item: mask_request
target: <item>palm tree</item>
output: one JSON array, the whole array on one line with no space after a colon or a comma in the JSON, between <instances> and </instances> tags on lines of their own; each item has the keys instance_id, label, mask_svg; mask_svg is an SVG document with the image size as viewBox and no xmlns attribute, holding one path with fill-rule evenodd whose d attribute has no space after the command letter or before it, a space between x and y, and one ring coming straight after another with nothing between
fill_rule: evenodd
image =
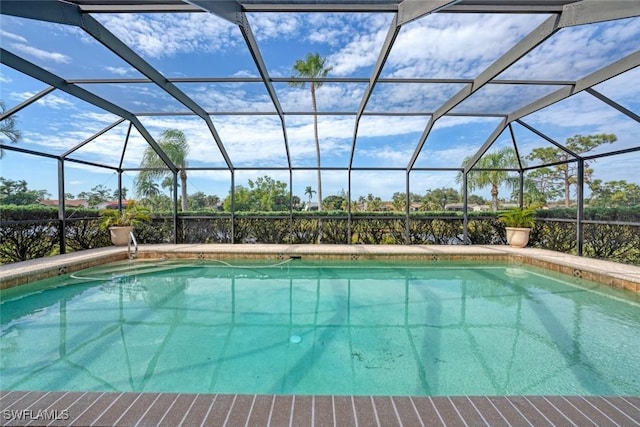
<instances>
[{"instance_id":1,"label":"palm tree","mask_svg":"<svg viewBox=\"0 0 640 427\"><path fill-rule=\"evenodd\" d=\"M324 78L331 71L333 67L325 67L326 59L316 52L307 54L304 60L297 60L292 68L296 74L294 77L309 78ZM310 84L311 97L314 116L314 133L317 159L318 203L318 210L322 210L322 202L321 165L320 148L319 144L317 112L316 89L322 86L322 82L312 81ZM304 87L306 82L290 82L289 85L296 87Z\"/></svg>"},{"instance_id":2,"label":"palm tree","mask_svg":"<svg viewBox=\"0 0 640 427\"><path fill-rule=\"evenodd\" d=\"M316 191L311 188L313 187L309 186L306 186L304 194L307 195L308 195L309 205L310 206L311 204L311 200L314 193L316 193Z\"/></svg>"},{"instance_id":3,"label":"palm tree","mask_svg":"<svg viewBox=\"0 0 640 427\"><path fill-rule=\"evenodd\" d=\"M11 143L15 143L19 141L21 137L20 131L16 128L17 124L16 118L13 115L8 117L0 122L0 134L4 137L8 138ZM0 100L0 114L4 114L6 110L4 102ZM2 157L3 153L2 149L0 147L0 158Z\"/></svg>"},{"instance_id":4,"label":"palm tree","mask_svg":"<svg viewBox=\"0 0 640 427\"><path fill-rule=\"evenodd\" d=\"M179 173L181 184L181 199L182 211L187 211L187 175L186 170L189 147L186 137L182 131L175 129L166 129L162 133L158 141L159 146L167 156L179 169ZM151 170L144 170L140 172L137 183L137 192L141 191L140 185L145 182L164 177L168 177L171 173L164 163L151 146L146 148L140 166L142 168L148 168Z\"/></svg>"},{"instance_id":5,"label":"palm tree","mask_svg":"<svg viewBox=\"0 0 640 427\"><path fill-rule=\"evenodd\" d=\"M170 176L165 176L162 181L160 185L164 190L168 189L170 198L173 198L173 178Z\"/></svg>"},{"instance_id":6,"label":"palm tree","mask_svg":"<svg viewBox=\"0 0 640 427\"><path fill-rule=\"evenodd\" d=\"M505 183L513 187L515 182L509 176L509 172L499 169L514 168L519 167L517 155L514 149L510 147L505 147L495 152L483 155L473 168L484 169L493 169L491 170L475 171L471 170L472 173L468 174L467 184L469 191L490 186L491 186L492 206L493 211L497 211L499 187ZM468 157L463 160L463 167L470 161L471 157ZM457 181L461 181L462 176L458 174Z\"/></svg>"},{"instance_id":7,"label":"palm tree","mask_svg":"<svg viewBox=\"0 0 640 427\"><path fill-rule=\"evenodd\" d=\"M136 181L135 185L136 187L136 193L139 197L148 198L155 197L159 195L160 191L157 183L151 180L140 179L140 176Z\"/></svg>"}]
</instances>

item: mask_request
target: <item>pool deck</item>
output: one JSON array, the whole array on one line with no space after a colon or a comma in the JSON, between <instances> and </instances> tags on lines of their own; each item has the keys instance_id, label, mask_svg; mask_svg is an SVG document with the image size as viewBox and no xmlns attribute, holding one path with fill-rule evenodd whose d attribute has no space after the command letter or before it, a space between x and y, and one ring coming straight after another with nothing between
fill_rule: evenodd
<instances>
[{"instance_id":1,"label":"pool deck","mask_svg":"<svg viewBox=\"0 0 640 427\"><path fill-rule=\"evenodd\" d=\"M440 426L635 426L640 425L640 397L558 396L523 396L501 397L472 396L432 397L248 395L149 393L53 392L0 392L0 402L4 425L135 426L292 426L381 427L394 426L421 427Z\"/></svg>"},{"instance_id":2,"label":"pool deck","mask_svg":"<svg viewBox=\"0 0 640 427\"><path fill-rule=\"evenodd\" d=\"M435 397L359 396L241 395L159 393L0 391L0 410L3 425L63 425L218 426L526 426L640 426L640 396L441 396ZM507 246L435 246L264 245L185 244L181 245L141 245L138 259L248 259L282 260L294 256L306 259L410 259L434 262L453 260L500 261L535 265L630 291L629 296L640 302L640 267L580 257L532 248L515 249ZM127 259L127 247L107 247L0 266L0 289L107 263Z\"/></svg>"}]
</instances>

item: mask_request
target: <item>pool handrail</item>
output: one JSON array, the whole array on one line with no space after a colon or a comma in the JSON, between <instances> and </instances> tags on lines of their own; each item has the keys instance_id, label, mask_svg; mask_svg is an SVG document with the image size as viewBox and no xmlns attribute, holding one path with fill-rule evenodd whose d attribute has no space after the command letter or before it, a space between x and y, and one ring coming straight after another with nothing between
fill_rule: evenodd
<instances>
[{"instance_id":1,"label":"pool handrail","mask_svg":"<svg viewBox=\"0 0 640 427\"><path fill-rule=\"evenodd\" d=\"M134 234L131 230L129 234L128 245L128 256L130 260L137 258L138 250L138 244ZM131 251L131 246L132 242L134 246L134 250L133 255Z\"/></svg>"}]
</instances>

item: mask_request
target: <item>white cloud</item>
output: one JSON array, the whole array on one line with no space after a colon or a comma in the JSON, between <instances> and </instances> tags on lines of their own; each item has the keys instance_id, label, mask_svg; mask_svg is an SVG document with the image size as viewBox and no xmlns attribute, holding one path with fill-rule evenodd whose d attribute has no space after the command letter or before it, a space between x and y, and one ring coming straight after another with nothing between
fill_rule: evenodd
<instances>
[{"instance_id":1,"label":"white cloud","mask_svg":"<svg viewBox=\"0 0 640 427\"><path fill-rule=\"evenodd\" d=\"M376 62L379 55L380 48L382 47L387 31L381 30L376 33L358 34L345 46L337 52L329 56L328 61L330 64L334 64L332 74L339 76L348 76L355 72L360 68L373 66Z\"/></svg>"},{"instance_id":2,"label":"white cloud","mask_svg":"<svg viewBox=\"0 0 640 427\"><path fill-rule=\"evenodd\" d=\"M390 54L383 75L391 77L427 77L431 78L448 77L468 78L475 77L484 69L512 46L539 23L545 17L536 15L520 15L434 14L410 23L403 27Z\"/></svg>"},{"instance_id":3,"label":"white cloud","mask_svg":"<svg viewBox=\"0 0 640 427\"><path fill-rule=\"evenodd\" d=\"M23 44L27 44L28 40L21 36L14 33L3 30L0 29L0 38L5 38Z\"/></svg>"},{"instance_id":4,"label":"white cloud","mask_svg":"<svg viewBox=\"0 0 640 427\"><path fill-rule=\"evenodd\" d=\"M364 84L343 84L325 83L321 87L316 89L316 98L318 111L356 111L361 101L365 86ZM302 88L281 88L278 92L279 99L282 106L285 111L307 112L312 112L312 106L309 86Z\"/></svg>"},{"instance_id":5,"label":"white cloud","mask_svg":"<svg viewBox=\"0 0 640 427\"><path fill-rule=\"evenodd\" d=\"M39 49L29 45L20 43L12 43L9 45L17 51L22 53L28 56L36 58L45 62L67 63L71 63L71 58L61 53L51 52Z\"/></svg>"},{"instance_id":6,"label":"white cloud","mask_svg":"<svg viewBox=\"0 0 640 427\"><path fill-rule=\"evenodd\" d=\"M509 113L514 111L537 100L550 93L554 92L560 88L560 86L526 85L492 85L485 86L465 100L452 110L453 112L476 113Z\"/></svg>"},{"instance_id":7,"label":"white cloud","mask_svg":"<svg viewBox=\"0 0 640 427\"><path fill-rule=\"evenodd\" d=\"M204 84L184 86L185 90L190 97L208 111L225 112L251 111L266 112L275 112L275 108L262 83L249 83L245 84L237 83L229 83L227 84L218 84L206 85Z\"/></svg>"},{"instance_id":8,"label":"white cloud","mask_svg":"<svg viewBox=\"0 0 640 427\"><path fill-rule=\"evenodd\" d=\"M131 73L135 73L136 72L133 68L127 67L116 67L108 66L104 68L110 72L117 75L121 76L125 76Z\"/></svg>"},{"instance_id":9,"label":"white cloud","mask_svg":"<svg viewBox=\"0 0 640 427\"><path fill-rule=\"evenodd\" d=\"M35 102L37 105L54 109L58 110L60 109L74 107L74 103L63 97L54 94L54 93L50 93ZM11 99L15 99L21 102L26 100L36 95L36 92L26 91L24 92L12 92L10 95Z\"/></svg>"},{"instance_id":10,"label":"white cloud","mask_svg":"<svg viewBox=\"0 0 640 427\"><path fill-rule=\"evenodd\" d=\"M462 84L439 84L405 83L401 84L391 83L379 83L374 89L372 96L367 105L366 111L373 112L433 112L462 88Z\"/></svg>"},{"instance_id":11,"label":"white cloud","mask_svg":"<svg viewBox=\"0 0 640 427\"><path fill-rule=\"evenodd\" d=\"M255 36L258 41L265 41L271 39L287 39L292 37L298 32L302 25L303 18L301 15L282 13L261 13L257 14L249 14L248 17Z\"/></svg>"},{"instance_id":12,"label":"white cloud","mask_svg":"<svg viewBox=\"0 0 640 427\"><path fill-rule=\"evenodd\" d=\"M391 146L386 144L381 146L377 146L373 149L363 148L364 143L360 143L360 148L356 147L356 157L360 159L361 164L359 165L370 163L366 160L374 160L385 166L392 167L406 167L415 148L415 144L412 146ZM357 159L355 161L357 164Z\"/></svg>"},{"instance_id":13,"label":"white cloud","mask_svg":"<svg viewBox=\"0 0 640 427\"><path fill-rule=\"evenodd\" d=\"M311 46L328 46L334 49L334 53L327 55L327 65L333 67L331 74L336 76L349 75L364 67L369 67L375 64L379 50L383 43L391 18L390 14L347 14L325 13L303 14L271 14L250 14L250 21L257 39L261 42L272 41L285 43L294 38ZM273 75L289 75L290 71L272 70Z\"/></svg>"},{"instance_id":14,"label":"white cloud","mask_svg":"<svg viewBox=\"0 0 640 427\"><path fill-rule=\"evenodd\" d=\"M216 126L234 165L255 166L271 165L276 166L287 166L283 132L278 118L266 117L238 116L240 117L229 117Z\"/></svg>"},{"instance_id":15,"label":"white cloud","mask_svg":"<svg viewBox=\"0 0 640 427\"><path fill-rule=\"evenodd\" d=\"M73 117L78 120L85 120L91 123L99 122L103 124L110 124L114 122L120 118L115 115L110 113L90 112L81 112L83 113L75 114Z\"/></svg>"},{"instance_id":16,"label":"white cloud","mask_svg":"<svg viewBox=\"0 0 640 427\"><path fill-rule=\"evenodd\" d=\"M52 94L50 94L36 101L37 104L45 106L49 108L58 109L63 109L71 107L75 107L74 103L62 97Z\"/></svg>"},{"instance_id":17,"label":"white cloud","mask_svg":"<svg viewBox=\"0 0 640 427\"><path fill-rule=\"evenodd\" d=\"M345 158L350 149L354 125L354 119L349 117L331 117L320 117L318 125L322 165L336 165L345 166L349 163ZM316 162L315 140L312 117L300 117L287 120L287 128L290 150L294 165L315 166Z\"/></svg>"},{"instance_id":18,"label":"white cloud","mask_svg":"<svg viewBox=\"0 0 640 427\"><path fill-rule=\"evenodd\" d=\"M205 52L216 52L235 47L242 39L236 26L208 13L178 14L166 14L160 13L143 15L137 14L110 14L98 15L97 19L125 43L144 56L156 58L172 57L180 53Z\"/></svg>"},{"instance_id":19,"label":"white cloud","mask_svg":"<svg viewBox=\"0 0 640 427\"><path fill-rule=\"evenodd\" d=\"M602 67L608 63L632 52L637 48L637 41L640 36L640 17L630 19L607 22L585 26L572 27L563 29L528 54L503 73L499 78L517 78L571 80L578 79Z\"/></svg>"},{"instance_id":20,"label":"white cloud","mask_svg":"<svg viewBox=\"0 0 640 427\"><path fill-rule=\"evenodd\" d=\"M614 109L585 93L580 93L523 118L525 122L537 125L552 126L560 128L577 128L592 129L598 126L605 126L612 130L621 115Z\"/></svg>"},{"instance_id":21,"label":"white cloud","mask_svg":"<svg viewBox=\"0 0 640 427\"><path fill-rule=\"evenodd\" d=\"M310 33L307 39L313 43L319 43L326 44L334 46L338 46L338 41L345 32L345 29L331 28L319 28L317 32Z\"/></svg>"},{"instance_id":22,"label":"white cloud","mask_svg":"<svg viewBox=\"0 0 640 427\"><path fill-rule=\"evenodd\" d=\"M594 87L598 91L606 96L611 98L615 101L627 104L627 108L634 109L636 113L640 113L638 106L640 102L640 84L637 83L640 81L640 67L637 67L623 74L606 81Z\"/></svg>"},{"instance_id":23,"label":"white cloud","mask_svg":"<svg viewBox=\"0 0 640 427\"><path fill-rule=\"evenodd\" d=\"M413 133L422 133L428 123L429 117L424 117L410 116L406 117L396 116L364 116L361 119L358 129L358 138L377 137L387 137L391 138Z\"/></svg>"},{"instance_id":24,"label":"white cloud","mask_svg":"<svg viewBox=\"0 0 640 427\"><path fill-rule=\"evenodd\" d=\"M59 118L60 113L50 115L46 123L37 128L27 127L23 129L24 143L38 145L41 150L47 153L60 154L76 146L97 132L116 121L117 117L108 113L86 110L78 111L73 104L64 105L64 99L62 104L52 106L49 98L47 107L52 108L58 108L65 111L64 118ZM122 124L86 145L80 150L81 156L80 158L106 164L116 164L119 160L119 152L122 148L127 125ZM103 141L110 141L105 145ZM53 95L48 95L45 100Z\"/></svg>"},{"instance_id":25,"label":"white cloud","mask_svg":"<svg viewBox=\"0 0 640 427\"><path fill-rule=\"evenodd\" d=\"M256 72L249 70L240 70L232 75L232 77L247 78L259 77L259 76Z\"/></svg>"}]
</instances>

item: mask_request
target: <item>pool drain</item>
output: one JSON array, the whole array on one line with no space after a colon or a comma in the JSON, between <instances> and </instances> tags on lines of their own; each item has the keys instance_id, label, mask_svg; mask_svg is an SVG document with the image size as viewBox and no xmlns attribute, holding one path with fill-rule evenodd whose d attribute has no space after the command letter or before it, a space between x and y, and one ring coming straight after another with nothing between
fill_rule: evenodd
<instances>
[{"instance_id":1,"label":"pool drain","mask_svg":"<svg viewBox=\"0 0 640 427\"><path fill-rule=\"evenodd\" d=\"M290 338L290 342L296 344L300 343L302 340L301 336L297 335L292 335Z\"/></svg>"}]
</instances>

